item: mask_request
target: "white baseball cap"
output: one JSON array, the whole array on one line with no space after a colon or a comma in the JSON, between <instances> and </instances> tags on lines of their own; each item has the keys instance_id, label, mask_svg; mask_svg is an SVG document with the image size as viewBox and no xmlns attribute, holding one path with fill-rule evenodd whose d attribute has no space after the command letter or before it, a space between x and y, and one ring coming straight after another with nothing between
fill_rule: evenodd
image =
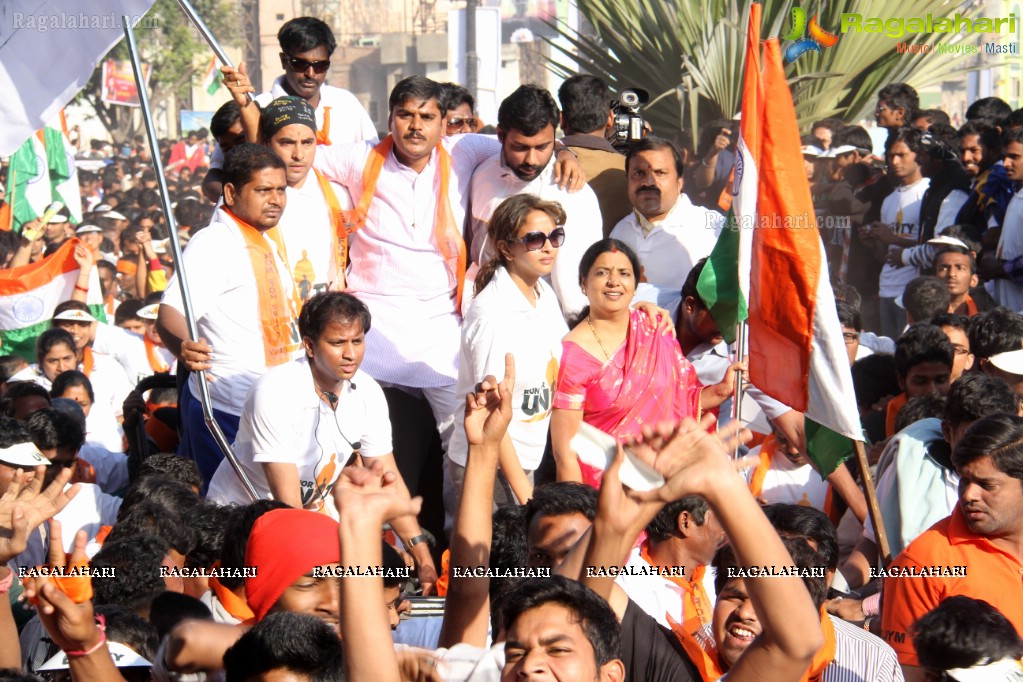
<instances>
[{"instance_id":1,"label":"white baseball cap","mask_svg":"<svg viewBox=\"0 0 1023 682\"><path fill-rule=\"evenodd\" d=\"M842 145L837 147L833 147L825 151L821 154L820 158L834 158L840 155L851 152L858 151L858 148L852 145Z\"/></svg>"},{"instance_id":2,"label":"white baseball cap","mask_svg":"<svg viewBox=\"0 0 1023 682\"><path fill-rule=\"evenodd\" d=\"M989 362L997 368L1009 373L1023 376L1023 348L1017 350L1009 351L996 354L988 358Z\"/></svg>"},{"instance_id":3,"label":"white baseball cap","mask_svg":"<svg viewBox=\"0 0 1023 682\"><path fill-rule=\"evenodd\" d=\"M85 311L76 308L63 311L52 318L54 320L58 320L80 322L97 322L96 318L89 313Z\"/></svg>"},{"instance_id":4,"label":"white baseball cap","mask_svg":"<svg viewBox=\"0 0 1023 682\"><path fill-rule=\"evenodd\" d=\"M41 465L48 466L52 463L44 456L32 442L24 442L15 444L5 448L0 448L0 462L16 466L22 466L33 467Z\"/></svg>"},{"instance_id":5,"label":"white baseball cap","mask_svg":"<svg viewBox=\"0 0 1023 682\"><path fill-rule=\"evenodd\" d=\"M137 316L143 319L150 320L156 320L157 318L160 305L159 303L156 303L144 306L137 311Z\"/></svg>"},{"instance_id":6,"label":"white baseball cap","mask_svg":"<svg viewBox=\"0 0 1023 682\"><path fill-rule=\"evenodd\" d=\"M75 232L79 235L90 233L102 233L103 229L95 225L89 224L83 224L77 228Z\"/></svg>"}]
</instances>

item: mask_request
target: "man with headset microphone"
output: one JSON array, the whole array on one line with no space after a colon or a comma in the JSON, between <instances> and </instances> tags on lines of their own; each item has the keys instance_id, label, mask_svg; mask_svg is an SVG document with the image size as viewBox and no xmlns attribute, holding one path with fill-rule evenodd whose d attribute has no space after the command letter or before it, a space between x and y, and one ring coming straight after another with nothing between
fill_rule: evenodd
<instances>
[{"instance_id":1,"label":"man with headset microphone","mask_svg":"<svg viewBox=\"0 0 1023 682\"><path fill-rule=\"evenodd\" d=\"M404 487L392 454L391 427L386 400L378 382L358 370L365 351L365 339L372 320L367 306L354 296L339 292L322 292L305 301L298 322L305 356L272 369L256 380L245 401L234 448L238 460L261 498L271 496L296 508L303 508L338 517L331 490L342 469L359 457L380 461L386 470L397 472L400 486ZM419 577L426 594L436 580L435 568L422 532L415 517L404 517L391 524L419 566ZM207 498L213 502L247 504L250 500L233 468L224 460L212 478Z\"/></svg>"}]
</instances>

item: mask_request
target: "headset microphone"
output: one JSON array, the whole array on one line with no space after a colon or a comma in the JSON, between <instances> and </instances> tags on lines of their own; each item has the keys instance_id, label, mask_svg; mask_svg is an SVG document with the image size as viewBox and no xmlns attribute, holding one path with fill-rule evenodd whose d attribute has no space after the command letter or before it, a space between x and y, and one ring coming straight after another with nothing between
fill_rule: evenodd
<instances>
[{"instance_id":1,"label":"headset microphone","mask_svg":"<svg viewBox=\"0 0 1023 682\"><path fill-rule=\"evenodd\" d=\"M335 393L331 392L323 392L323 396L326 397L329 402L332 406L336 406L338 402L338 397Z\"/></svg>"}]
</instances>

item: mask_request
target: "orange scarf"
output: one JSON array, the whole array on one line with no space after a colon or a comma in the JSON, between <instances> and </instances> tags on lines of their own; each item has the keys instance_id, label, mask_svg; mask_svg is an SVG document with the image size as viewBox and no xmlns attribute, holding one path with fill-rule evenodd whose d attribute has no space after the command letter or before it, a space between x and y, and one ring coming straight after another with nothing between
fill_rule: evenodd
<instances>
[{"instance_id":1,"label":"orange scarf","mask_svg":"<svg viewBox=\"0 0 1023 682\"><path fill-rule=\"evenodd\" d=\"M704 682L713 682L721 678L726 672L721 665L716 651L708 652L697 640L679 624L669 617L669 623L674 634L690 659L697 668ZM837 644L834 626L823 605L820 610L821 627L824 639L824 643L814 656L809 667L800 679L800 682L819 682L825 670L834 660Z\"/></svg>"},{"instance_id":2,"label":"orange scarf","mask_svg":"<svg viewBox=\"0 0 1023 682\"><path fill-rule=\"evenodd\" d=\"M952 313L965 315L968 317L972 317L978 314L979 310L975 302L968 293L963 303L959 305Z\"/></svg>"},{"instance_id":3,"label":"orange scarf","mask_svg":"<svg viewBox=\"0 0 1023 682\"><path fill-rule=\"evenodd\" d=\"M209 586L216 596L218 600L229 614L240 621L245 621L254 618L254 614L245 600L226 587L215 577L210 577L208 581ZM219 567L219 562L216 562L213 567Z\"/></svg>"},{"instance_id":4,"label":"orange scarf","mask_svg":"<svg viewBox=\"0 0 1023 682\"><path fill-rule=\"evenodd\" d=\"M712 622L712 604L702 584L702 579L705 572L705 566L699 566L694 569L691 580L684 577L666 575L662 577L681 588L683 606L682 615L684 619L681 626L688 632L696 632L702 625ZM649 539L640 544L640 555L651 566L658 565L649 553Z\"/></svg>"},{"instance_id":5,"label":"orange scarf","mask_svg":"<svg viewBox=\"0 0 1023 682\"><path fill-rule=\"evenodd\" d=\"M435 243L445 259L450 275L457 281L454 296L456 303L456 311L460 311L466 266L466 247L460 226L456 224L450 204L449 192L451 168L451 156L442 145L437 145L439 164L439 183L434 233ZM383 165L393 146L393 137L388 136L374 147L367 160L362 174L363 192L355 209L350 211L346 222L347 234L352 234L363 226L367 218L369 206L374 195L377 181Z\"/></svg>"},{"instance_id":6,"label":"orange scarf","mask_svg":"<svg viewBox=\"0 0 1023 682\"><path fill-rule=\"evenodd\" d=\"M236 223L246 243L258 289L258 308L263 327L263 342L266 365L272 367L290 361L300 342L295 315L294 300L289 301L281 290L281 279L274 254L261 231L242 220L225 206L224 211ZM275 228L271 228L269 236L276 241L280 239Z\"/></svg>"},{"instance_id":7,"label":"orange scarf","mask_svg":"<svg viewBox=\"0 0 1023 682\"><path fill-rule=\"evenodd\" d=\"M157 349L159 348L149 337L147 333L144 337L144 341L148 362L152 370L157 373L169 372L169 367Z\"/></svg>"},{"instance_id":8,"label":"orange scarf","mask_svg":"<svg viewBox=\"0 0 1023 682\"><path fill-rule=\"evenodd\" d=\"M895 427L899 412L908 403L908 395L904 392L889 401L886 406L885 435L887 438L896 434Z\"/></svg>"},{"instance_id":9,"label":"orange scarf","mask_svg":"<svg viewBox=\"0 0 1023 682\"><path fill-rule=\"evenodd\" d=\"M777 448L777 442L772 434L762 443L759 455L759 462L752 475L749 487L753 496L759 498L762 493L763 486L766 476L769 471L772 457Z\"/></svg>"},{"instance_id":10,"label":"orange scarf","mask_svg":"<svg viewBox=\"0 0 1023 682\"><path fill-rule=\"evenodd\" d=\"M90 346L85 346L83 353L82 371L86 376L91 378L91 373L94 366L94 359Z\"/></svg>"},{"instance_id":11,"label":"orange scarf","mask_svg":"<svg viewBox=\"0 0 1023 682\"><path fill-rule=\"evenodd\" d=\"M316 131L316 145L331 145L332 143L329 136L330 128L330 106L324 106L323 111L323 124L320 129Z\"/></svg>"},{"instance_id":12,"label":"orange scarf","mask_svg":"<svg viewBox=\"0 0 1023 682\"><path fill-rule=\"evenodd\" d=\"M336 280L338 290L346 289L345 276L345 271L347 267L348 253L348 244L347 240L348 232L345 219L345 213L341 207L336 194L329 181L318 171L314 169L315 175L322 193L327 203L332 226L332 246L336 271ZM325 120L328 115L325 111Z\"/></svg>"}]
</instances>

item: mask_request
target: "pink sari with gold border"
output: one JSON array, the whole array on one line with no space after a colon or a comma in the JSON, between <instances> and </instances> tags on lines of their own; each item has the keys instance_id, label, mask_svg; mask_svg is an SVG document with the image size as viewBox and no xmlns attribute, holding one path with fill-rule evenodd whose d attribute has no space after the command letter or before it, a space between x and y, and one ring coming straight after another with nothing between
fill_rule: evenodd
<instances>
[{"instance_id":1,"label":"pink sari with gold border","mask_svg":"<svg viewBox=\"0 0 1023 682\"><path fill-rule=\"evenodd\" d=\"M703 387L692 364L686 359L674 335L668 330L659 332L644 312L632 310L627 340L608 361L602 362L573 342L564 341L559 378L553 402L554 409L582 410L585 422L619 439L640 434L642 425L670 421L677 422L686 417L698 418L700 414L700 392ZM603 472L580 462L584 482L598 488Z\"/></svg>"}]
</instances>

